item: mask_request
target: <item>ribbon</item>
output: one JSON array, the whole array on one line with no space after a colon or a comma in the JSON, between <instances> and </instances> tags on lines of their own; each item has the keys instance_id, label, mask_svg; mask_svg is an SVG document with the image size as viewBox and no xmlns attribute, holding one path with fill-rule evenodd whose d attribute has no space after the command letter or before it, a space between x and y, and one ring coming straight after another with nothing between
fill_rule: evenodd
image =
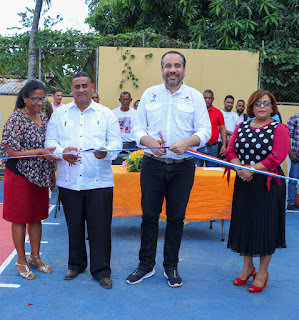
<instances>
[{"instance_id":1,"label":"ribbon","mask_svg":"<svg viewBox=\"0 0 299 320\"><path fill-rule=\"evenodd\" d=\"M191 156L205 160L221 164L228 167L239 168L245 170L266 175L271 177L294 181L299 183L299 179L294 179L296 178L282 176L276 173L271 172L267 171L258 170L238 165L219 159L215 157L211 156L189 149L187 149L185 153ZM112 152L133 151L137 150L160 149L168 149L169 147L162 146L164 147L150 147L152 148L147 147L141 148L119 149L100 150L96 149L89 149L78 151L73 151L64 153L60 153L56 155L71 154L75 154L92 152L96 151L103 152ZM51 152L50 154L36 155L27 156L5 157L0 157L0 160L16 159L41 157L50 155L54 155Z\"/></svg>"},{"instance_id":2,"label":"ribbon","mask_svg":"<svg viewBox=\"0 0 299 320\"><path fill-rule=\"evenodd\" d=\"M296 178L282 176L276 173L271 172L267 171L258 170L247 167L242 166L231 163L224 160L222 160L212 156L206 155L197 151L187 149L185 153L194 157L202 159L207 160L224 165L229 167L238 168L249 171L266 175L272 177L277 178L281 178L287 180L291 180L299 183L299 179L294 179Z\"/></svg>"}]
</instances>

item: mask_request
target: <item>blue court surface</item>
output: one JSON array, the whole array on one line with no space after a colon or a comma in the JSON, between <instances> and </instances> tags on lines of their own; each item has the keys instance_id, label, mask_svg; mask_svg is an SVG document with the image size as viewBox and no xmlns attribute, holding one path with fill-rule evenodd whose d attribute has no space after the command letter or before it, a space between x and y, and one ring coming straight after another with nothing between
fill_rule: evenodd
<instances>
[{"instance_id":1,"label":"blue court surface","mask_svg":"<svg viewBox=\"0 0 299 320\"><path fill-rule=\"evenodd\" d=\"M138 320L159 319L299 319L298 291L299 287L299 257L298 253L299 243L298 231L299 227L299 212L287 212L287 249L279 249L273 256L269 270L270 281L262 293L251 294L247 292L250 282L243 287L235 287L232 282L242 269L242 258L226 248L226 243L229 226L229 221L225 221L225 241L221 242L221 221L216 221L211 230L208 222L189 223L185 227L180 253L179 271L183 279L183 286L178 288L170 288L164 276L162 263L165 222L160 222L160 228L156 264L156 275L136 285L129 285L125 283L126 276L137 267L140 241L140 227L141 217L114 218L112 225L112 257L111 261L113 285L111 290L103 289L91 276L88 269L71 282L63 279L67 267L68 247L67 229L62 208L55 220L53 210L43 226L43 234L41 247L42 257L54 270L52 274L44 274L34 270L36 278L30 281L20 277L14 266L16 255L0 275L0 307L0 320L13 319L46 319L134 319ZM55 203L56 197L54 193L51 203ZM26 252L30 251L29 242L26 246ZM257 257L255 265L259 267Z\"/></svg>"}]
</instances>

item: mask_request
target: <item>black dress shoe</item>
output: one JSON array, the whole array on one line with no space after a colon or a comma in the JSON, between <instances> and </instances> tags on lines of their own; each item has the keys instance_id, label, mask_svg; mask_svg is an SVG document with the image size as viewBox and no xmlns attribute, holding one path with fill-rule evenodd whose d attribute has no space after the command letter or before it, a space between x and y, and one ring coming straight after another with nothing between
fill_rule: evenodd
<instances>
[{"instance_id":1,"label":"black dress shoe","mask_svg":"<svg viewBox=\"0 0 299 320\"><path fill-rule=\"evenodd\" d=\"M101 278L99 281L101 286L106 289L111 289L112 287L112 282L111 278Z\"/></svg>"},{"instance_id":2,"label":"black dress shoe","mask_svg":"<svg viewBox=\"0 0 299 320\"><path fill-rule=\"evenodd\" d=\"M65 280L71 280L77 277L79 273L79 271L72 270L68 269L65 274L64 277Z\"/></svg>"}]
</instances>

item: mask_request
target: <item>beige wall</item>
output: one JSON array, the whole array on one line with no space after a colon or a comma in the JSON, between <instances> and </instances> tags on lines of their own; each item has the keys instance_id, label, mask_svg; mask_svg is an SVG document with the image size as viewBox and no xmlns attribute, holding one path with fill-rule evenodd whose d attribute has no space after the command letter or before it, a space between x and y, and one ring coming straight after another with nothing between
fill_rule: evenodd
<instances>
[{"instance_id":1,"label":"beige wall","mask_svg":"<svg viewBox=\"0 0 299 320\"><path fill-rule=\"evenodd\" d=\"M185 82L189 86L193 87L202 92L206 89L210 89L214 91L215 97L214 105L221 109L223 106L223 100L226 95L231 94L237 99L243 99L246 101L251 93L258 88L258 68L259 54L245 51L179 49L183 53L187 59ZM100 47L99 52L99 72L98 91L100 95L102 104L112 109L119 106L119 96L122 91L127 91L131 92L133 102L141 97L144 90L149 87L157 84L162 83L160 61L163 54L172 49L134 48L124 48ZM125 63L129 64L133 73L139 80L138 82L139 88L135 88L131 80L125 80L122 89L118 88L122 78L129 74L121 71L126 69ZM152 58L146 58L145 54L153 53ZM128 56L125 61L122 57L123 55ZM136 57L130 59L131 54ZM125 54L127 49L130 54Z\"/></svg>"}]
</instances>

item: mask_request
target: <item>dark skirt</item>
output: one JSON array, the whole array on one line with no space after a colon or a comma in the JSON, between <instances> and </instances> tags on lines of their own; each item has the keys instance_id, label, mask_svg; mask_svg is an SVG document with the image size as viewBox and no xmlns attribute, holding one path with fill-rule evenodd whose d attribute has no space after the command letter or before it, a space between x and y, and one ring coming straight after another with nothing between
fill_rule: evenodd
<instances>
[{"instance_id":1,"label":"dark skirt","mask_svg":"<svg viewBox=\"0 0 299 320\"><path fill-rule=\"evenodd\" d=\"M25 177L16 174L7 168L6 167L4 175L4 190L3 213L3 219L4 219L10 222L24 224L38 222L48 217L49 203L49 191L48 187L40 187L28 181Z\"/></svg>"},{"instance_id":2,"label":"dark skirt","mask_svg":"<svg viewBox=\"0 0 299 320\"><path fill-rule=\"evenodd\" d=\"M254 174L252 182L243 182L240 178L236 176L233 199L231 222L227 247L243 256L265 256L273 254L276 248L286 248L285 235L285 213L286 187L284 179L280 179L281 185L279 186L277 182L272 179L269 192L266 185L268 176L260 174ZM278 173L283 176L283 171L278 166Z\"/></svg>"}]
</instances>

